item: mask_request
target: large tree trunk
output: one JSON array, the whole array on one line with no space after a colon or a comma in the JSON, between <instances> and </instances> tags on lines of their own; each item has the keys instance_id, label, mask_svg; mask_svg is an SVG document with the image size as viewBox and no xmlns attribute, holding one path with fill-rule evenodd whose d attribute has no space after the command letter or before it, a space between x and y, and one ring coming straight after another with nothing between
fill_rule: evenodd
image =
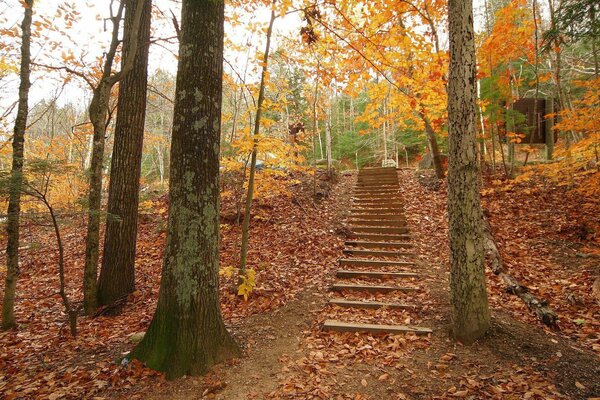
<instances>
[{"instance_id":1,"label":"large tree trunk","mask_svg":"<svg viewBox=\"0 0 600 400\"><path fill-rule=\"evenodd\" d=\"M449 143L448 200L449 228L451 259L451 274L450 281L453 310L453 333L458 340L467 343L471 343L486 333L490 324L490 319L484 270L484 256L482 222L482 212L480 202L476 139L476 65L474 41L472 0L450 0L448 5L449 13L450 62L448 90Z\"/></svg>"},{"instance_id":2,"label":"large tree trunk","mask_svg":"<svg viewBox=\"0 0 600 400\"><path fill-rule=\"evenodd\" d=\"M31 56L30 49L33 0L26 0L24 4L24 16L21 26L22 34L19 95L17 113L12 144L12 164L10 185L7 224L7 266L4 293L2 307L2 328L6 329L16 326L16 321L14 315L14 306L18 276L20 272L19 265L21 190L23 179L24 137L27 124L28 110L28 99L30 87L30 66Z\"/></svg>"},{"instance_id":3,"label":"large tree trunk","mask_svg":"<svg viewBox=\"0 0 600 400\"><path fill-rule=\"evenodd\" d=\"M120 84L119 88L118 109L115 128L110 180L108 195L108 211L102 265L98 282L98 305L108 305L134 291L136 245L140 179L146 104L148 55L150 36L151 14L151 1L146 1L139 26L138 38L140 45L135 57L133 68ZM132 30L135 20L135 11L137 0L126 0L126 10L124 30L124 60L128 55Z\"/></svg>"},{"instance_id":4,"label":"large tree trunk","mask_svg":"<svg viewBox=\"0 0 600 400\"><path fill-rule=\"evenodd\" d=\"M119 72L112 74L112 68L119 43L119 30L124 8L124 0L120 4L117 14L111 16L113 27L110 46L105 58L101 79L94 91L89 110L90 120L94 128L92 152L89 173L88 214L88 220L86 240L86 250L83 283L85 313L89 315L95 312L97 304L97 274L99 255L100 223L103 171L103 162L110 96L113 86L132 70L137 49L139 26L144 0L137 0L137 4L129 47L129 51L124 60L123 66Z\"/></svg>"},{"instance_id":5,"label":"large tree trunk","mask_svg":"<svg viewBox=\"0 0 600 400\"><path fill-rule=\"evenodd\" d=\"M210 1L184 0L182 6L182 18L171 152L169 195L170 201L167 241L158 304L151 324L143 339L133 352L133 356L152 368L166 373L168 379L186 375L204 374L214 364L239 354L239 349L226 329L221 316L219 301L219 161L221 118L224 22L224 1Z\"/></svg>"}]
</instances>

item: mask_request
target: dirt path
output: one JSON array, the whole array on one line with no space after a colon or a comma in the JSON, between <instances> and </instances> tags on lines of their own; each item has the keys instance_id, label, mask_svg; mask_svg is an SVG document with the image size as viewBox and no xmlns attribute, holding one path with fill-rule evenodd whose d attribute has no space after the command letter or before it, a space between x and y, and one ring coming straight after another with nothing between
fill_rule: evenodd
<instances>
[{"instance_id":1,"label":"dirt path","mask_svg":"<svg viewBox=\"0 0 600 400\"><path fill-rule=\"evenodd\" d=\"M252 316L239 326L231 327L237 334L237 340L245 345L245 356L233 363L217 367L207 378L184 378L167 384L160 390L143 398L153 400L181 400L209 398L220 399L263 399L276 388L282 373L282 361L294 360L298 358L298 346L303 331L308 329L317 311L323 307L324 297L319 288L308 288L305 292L301 293L297 299L272 312Z\"/></svg>"}]
</instances>

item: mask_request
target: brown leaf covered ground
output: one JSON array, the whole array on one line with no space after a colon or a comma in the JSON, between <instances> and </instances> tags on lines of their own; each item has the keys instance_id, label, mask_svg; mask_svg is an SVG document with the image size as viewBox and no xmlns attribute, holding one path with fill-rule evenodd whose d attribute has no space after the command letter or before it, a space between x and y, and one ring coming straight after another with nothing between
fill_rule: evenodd
<instances>
[{"instance_id":1,"label":"brown leaf covered ground","mask_svg":"<svg viewBox=\"0 0 600 400\"><path fill-rule=\"evenodd\" d=\"M23 231L21 271L16 306L16 318L20 325L18 329L0 333L0 398L5 399L76 399L92 397L102 391L101 397L113 398L118 392L143 392L149 386L162 384L162 377L136 363L121 367L119 361L133 346L128 337L135 333L145 331L151 320L157 302L166 231L167 205L164 197L154 202L152 212L142 216L139 230L136 266L136 291L119 316L80 317L78 321L78 337L70 338L58 292L57 254L55 240L49 228L29 223ZM329 230L331 219L335 217L329 201L314 203L311 198L312 181L292 187L292 198L280 197L255 203L249 248L248 267L257 270L257 286L247 302L230 291L230 280L222 277L221 294L223 314L227 324L235 332L235 326L249 316L275 309L292 300L309 285L322 282L326 273L322 265L335 259L342 241ZM66 254L68 295L75 301L82 301L81 284L85 248L84 221L79 218L64 221L63 232ZM221 266L236 266L239 258L240 227L222 223L221 228ZM0 264L6 262L2 256Z\"/></svg>"},{"instance_id":2,"label":"brown leaf covered ground","mask_svg":"<svg viewBox=\"0 0 600 400\"><path fill-rule=\"evenodd\" d=\"M326 201L313 205L308 188L294 188L294 201L282 198L259 207L252 227L250 263L258 272L258 287L247 303L230 293L223 280L222 301L226 322L244 349L244 358L220 366L203 378L185 378L170 382L135 363L124 367L118 364L119 357L132 348L129 336L148 327L157 296L164 236L165 202L155 204L158 215L143 218L141 227L136 294L118 317L80 318L80 337L70 340L67 330L60 331L65 319L56 294L57 280L52 238L37 226L27 230L26 243L40 243L25 252L17 316L22 325L18 331L0 333L0 392L7 398L67 398L232 399L421 399L441 398L539 399L590 398L600 394L598 303L592 297L591 286L598 273L598 200L579 198L575 193L541 180L499 185L496 178L487 180L484 203L508 271L554 308L560 316L558 331L543 326L517 297L507 294L500 279L489 273L489 296L493 314L492 332L472 346L461 346L450 338L446 190L408 169L398 172L422 277L406 283L421 288L412 294L388 294L370 298L401 300L415 305L409 310L375 310L358 313L326 305L327 298L335 296L328 291L342 248L354 176L344 176ZM435 332L431 336L343 334L321 331L321 322L328 318L359 321L411 323L431 327ZM74 221L67 231L70 294L78 299L83 243L80 222ZM222 225L222 266L236 264L239 243L239 227ZM359 299L374 295L356 294Z\"/></svg>"}]
</instances>

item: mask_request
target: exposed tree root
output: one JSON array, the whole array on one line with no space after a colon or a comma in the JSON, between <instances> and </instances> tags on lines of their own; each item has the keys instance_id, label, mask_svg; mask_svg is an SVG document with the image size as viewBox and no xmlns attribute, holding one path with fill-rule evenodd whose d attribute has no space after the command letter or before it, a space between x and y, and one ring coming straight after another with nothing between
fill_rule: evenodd
<instances>
[{"instance_id":1,"label":"exposed tree root","mask_svg":"<svg viewBox=\"0 0 600 400\"><path fill-rule=\"evenodd\" d=\"M555 327L559 316L550 308L545 300L540 300L533 295L526 286L521 285L514 277L505 272L505 268L490 227L488 219L484 215L484 246L486 253L486 258L493 273L499 276L507 286L506 291L517 296L537 315L538 319L548 326Z\"/></svg>"}]
</instances>

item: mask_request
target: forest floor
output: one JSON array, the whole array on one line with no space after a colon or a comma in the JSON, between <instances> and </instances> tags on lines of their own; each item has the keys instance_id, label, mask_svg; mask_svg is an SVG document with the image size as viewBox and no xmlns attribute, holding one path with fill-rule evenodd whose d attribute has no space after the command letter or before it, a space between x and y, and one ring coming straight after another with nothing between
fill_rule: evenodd
<instances>
[{"instance_id":1,"label":"forest floor","mask_svg":"<svg viewBox=\"0 0 600 400\"><path fill-rule=\"evenodd\" d=\"M165 198L154 201L155 212L141 220L136 292L118 316L80 317L78 338L70 339L56 294L57 282L54 246L49 232L35 225L25 230L25 244L17 314L19 330L0 333L0 398L193 399L427 399L434 398L563 399L587 399L600 396L600 304L592 293L592 284L599 273L600 204L564 187L558 187L542 179L507 183L494 176L485 181L483 203L508 270L537 296L547 300L560 317L558 330L544 327L518 298L507 293L501 281L490 272L488 288L493 317L491 333L470 347L457 344L449 335L450 317L446 205L446 187L411 169L398 172L409 224L424 273L422 284L426 287L411 300L420 307L406 312L374 311L372 317L388 318L431 327L434 333L427 337L322 332L323 319L350 317L348 311L325 306L338 260L342 252L354 175L343 176L327 198L314 204L306 187L295 186L292 197L260 202L253 220L249 262L257 271L258 286L247 302L228 291L228 279L222 279L222 306L227 325L244 349L244 357L217 367L206 376L167 381L135 362L123 367L118 360L134 346L128 337L147 328L156 302L164 242ZM69 255L69 295L78 300L83 256L82 220L73 220L65 229ZM236 265L240 228L225 223L222 227L222 266Z\"/></svg>"}]
</instances>

